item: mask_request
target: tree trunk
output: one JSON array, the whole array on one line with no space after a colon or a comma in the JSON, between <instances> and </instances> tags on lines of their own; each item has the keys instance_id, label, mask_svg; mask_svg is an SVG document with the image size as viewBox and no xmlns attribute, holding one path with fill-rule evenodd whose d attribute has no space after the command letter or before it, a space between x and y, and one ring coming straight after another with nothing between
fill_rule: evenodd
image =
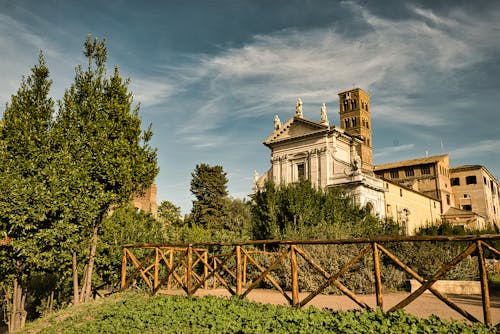
<instances>
[{"instance_id":1,"label":"tree trunk","mask_svg":"<svg viewBox=\"0 0 500 334\"><path fill-rule=\"evenodd\" d=\"M80 300L78 279L77 262L77 257L76 252L73 252L72 266L73 278L73 303L74 305L78 304Z\"/></svg>"},{"instance_id":2,"label":"tree trunk","mask_svg":"<svg viewBox=\"0 0 500 334\"><path fill-rule=\"evenodd\" d=\"M84 274L83 283L80 301L85 302L89 300L91 296L91 282L96 251L98 240L98 233L102 217L101 215L98 222L94 227L89 257L87 265L87 269Z\"/></svg>"},{"instance_id":3,"label":"tree trunk","mask_svg":"<svg viewBox=\"0 0 500 334\"><path fill-rule=\"evenodd\" d=\"M12 300L11 311L9 315L8 328L9 332L13 332L18 330L24 328L25 323L27 315L27 313L24 308L26 298L26 294L23 294L22 287L18 283L17 278L14 281L14 287L12 296Z\"/></svg>"}]
</instances>

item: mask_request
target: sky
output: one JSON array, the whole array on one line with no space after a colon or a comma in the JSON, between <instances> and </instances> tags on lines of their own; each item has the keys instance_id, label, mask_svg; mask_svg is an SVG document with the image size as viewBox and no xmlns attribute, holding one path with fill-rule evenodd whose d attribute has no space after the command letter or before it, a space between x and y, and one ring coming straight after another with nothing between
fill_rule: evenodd
<instances>
[{"instance_id":1,"label":"sky","mask_svg":"<svg viewBox=\"0 0 500 334\"><path fill-rule=\"evenodd\" d=\"M108 51L108 72L118 65L121 75L129 78L135 103L139 103L144 129L151 123L154 133L151 144L158 149L157 202L169 200L188 214L193 198L190 192L191 174L197 164L221 165L227 174L229 196L242 199L252 192L254 169L261 175L270 168L270 150L261 143L272 133L274 114L284 122L293 116L297 97L302 99L305 118L319 122L321 104L326 103L330 125L339 125L338 93L354 87L362 88L370 94L374 157L377 164L449 153L451 167L470 163L483 165L500 180L500 1L374 1L254 0L146 1L0 0L0 115L19 86L23 75L29 75L40 51L44 53L53 81L51 96L58 101L73 81L76 66L84 63L83 44L88 33L97 38L105 38Z\"/></svg>"}]
</instances>

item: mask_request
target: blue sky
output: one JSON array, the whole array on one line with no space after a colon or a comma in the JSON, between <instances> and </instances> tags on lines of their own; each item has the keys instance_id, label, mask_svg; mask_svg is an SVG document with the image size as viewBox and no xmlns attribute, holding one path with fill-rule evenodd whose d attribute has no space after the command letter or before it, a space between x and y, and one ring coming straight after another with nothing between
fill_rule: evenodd
<instances>
[{"instance_id":1,"label":"blue sky","mask_svg":"<svg viewBox=\"0 0 500 334\"><path fill-rule=\"evenodd\" d=\"M88 33L107 40L110 70L117 64L123 76L130 78L135 101L141 103L141 115L145 126L152 122L154 131L153 144L159 152L158 201L168 200L181 207L185 214L191 207L190 179L197 163L221 164L228 175L230 196L242 198L251 192L254 169L263 174L269 167L270 152L261 142L273 131L273 118L276 113L284 122L294 114L295 101L299 96L303 101L305 118L319 120L321 103L326 102L330 123L339 125L337 92L357 86L370 93L375 164L449 152L452 165L483 164L499 179L500 172L500 2L496 1L283 1L207 1L72 1L68 0L14 1L0 0L0 113L4 112L5 104L18 89L21 79L36 62L39 51L43 50L54 82L51 96L59 100L73 79L75 66L83 63L83 43Z\"/></svg>"}]
</instances>

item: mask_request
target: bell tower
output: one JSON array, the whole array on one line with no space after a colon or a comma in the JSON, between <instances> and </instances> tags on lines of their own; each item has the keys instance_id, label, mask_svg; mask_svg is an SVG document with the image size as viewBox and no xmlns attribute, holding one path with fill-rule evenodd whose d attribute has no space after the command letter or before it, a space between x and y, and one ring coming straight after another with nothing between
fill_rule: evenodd
<instances>
[{"instance_id":1,"label":"bell tower","mask_svg":"<svg viewBox=\"0 0 500 334\"><path fill-rule=\"evenodd\" d=\"M348 134L361 140L362 140L362 144L358 147L358 155L360 156L362 163L362 170L372 172L373 168L372 137L370 111L370 97L366 92L359 88L353 88L353 89L345 91L339 93L340 126Z\"/></svg>"}]
</instances>

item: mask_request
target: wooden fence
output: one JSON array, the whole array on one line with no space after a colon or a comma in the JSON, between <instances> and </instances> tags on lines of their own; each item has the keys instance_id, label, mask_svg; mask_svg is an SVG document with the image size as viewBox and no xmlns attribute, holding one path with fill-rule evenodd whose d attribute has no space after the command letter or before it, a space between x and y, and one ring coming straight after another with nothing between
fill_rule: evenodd
<instances>
[{"instance_id":1,"label":"wooden fence","mask_svg":"<svg viewBox=\"0 0 500 334\"><path fill-rule=\"evenodd\" d=\"M383 289L381 275L381 254L423 285L400 302L386 311L391 312L406 306L428 290L447 305L467 319L474 322L481 321L456 304L445 295L433 287L434 283L441 278L463 260L470 256L477 257L480 280L484 324L491 324L490 298L485 260L485 249L495 258L500 256L499 250L492 246L493 241L500 240L500 234L493 235L402 237L361 238L345 240L313 240L297 241L265 240L242 242L233 242L159 245L147 244L125 245L123 251L121 277L121 290L125 289L132 283L145 284L155 295L161 287L165 289L181 288L189 295L194 295L199 288L215 288L217 284L221 284L233 295L245 297L265 280L284 296L290 304L296 307L302 307L331 286L336 287L363 309L371 309L364 301L339 280L340 278L366 257L370 258L370 265L375 277L374 284L377 306L383 309ZM389 243L428 242L460 242L465 245L464 250L445 263L432 275L426 279L407 265L384 245ZM335 272L330 274L304 249L306 245L355 245L360 245L360 251ZM313 269L321 276L323 281L303 299L299 300L299 271ZM271 272L286 261L290 264L291 293L287 293L272 276ZM249 266L259 274L251 280L246 280ZM209 254L209 249L223 249L230 251L220 254ZM272 253L258 250L268 248L280 250ZM308 264L307 268L298 264L299 257ZM262 261L263 256L272 260Z\"/></svg>"}]
</instances>

